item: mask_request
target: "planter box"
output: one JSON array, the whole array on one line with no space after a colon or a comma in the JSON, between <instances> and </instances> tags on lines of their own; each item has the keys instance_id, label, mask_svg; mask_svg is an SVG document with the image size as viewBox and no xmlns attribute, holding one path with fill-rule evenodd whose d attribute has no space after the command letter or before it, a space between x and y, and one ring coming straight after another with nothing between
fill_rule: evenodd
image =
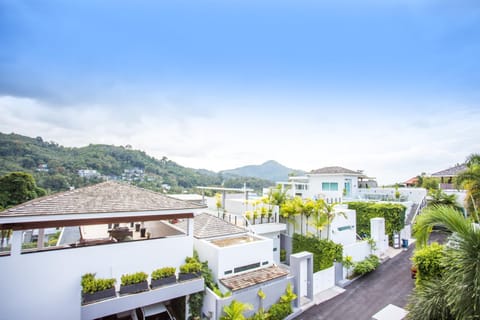
<instances>
[{"instance_id":1,"label":"planter box","mask_svg":"<svg viewBox=\"0 0 480 320\"><path fill-rule=\"evenodd\" d=\"M169 277L157 279L155 280L151 280L151 289L171 284L176 283L176 276L174 275Z\"/></svg>"},{"instance_id":2,"label":"planter box","mask_svg":"<svg viewBox=\"0 0 480 320\"><path fill-rule=\"evenodd\" d=\"M82 304L86 304L101 300L107 299L109 298L116 297L115 287L112 287L112 288L100 291L98 291L94 293L82 293Z\"/></svg>"},{"instance_id":3,"label":"planter box","mask_svg":"<svg viewBox=\"0 0 480 320\"><path fill-rule=\"evenodd\" d=\"M197 278L201 276L201 273L199 272L197 273L179 273L178 278L179 281L185 281Z\"/></svg>"},{"instance_id":4,"label":"planter box","mask_svg":"<svg viewBox=\"0 0 480 320\"><path fill-rule=\"evenodd\" d=\"M142 292L148 290L148 284L147 280L142 282L130 285L120 287L120 294L130 294Z\"/></svg>"}]
</instances>

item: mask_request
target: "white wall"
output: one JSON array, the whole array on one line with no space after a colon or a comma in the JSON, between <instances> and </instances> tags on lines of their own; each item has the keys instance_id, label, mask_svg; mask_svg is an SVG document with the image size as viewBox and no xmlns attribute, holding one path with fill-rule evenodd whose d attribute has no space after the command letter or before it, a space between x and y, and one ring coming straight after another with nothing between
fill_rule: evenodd
<instances>
[{"instance_id":1,"label":"white wall","mask_svg":"<svg viewBox=\"0 0 480 320\"><path fill-rule=\"evenodd\" d=\"M255 235L260 240L247 243L223 247L218 247L214 245L207 240L195 240L195 248L197 251L201 260L208 260L209 265L212 270L215 281L230 276L234 275L234 268L261 262L268 261L268 264L260 266L265 267L273 264L273 240L271 239ZM229 270L233 270L231 274L225 275L225 271Z\"/></svg>"},{"instance_id":2,"label":"white wall","mask_svg":"<svg viewBox=\"0 0 480 320\"><path fill-rule=\"evenodd\" d=\"M317 272L313 274L313 282L314 280L313 289L313 293L316 294L328 289L329 289L335 286L335 268L333 265L332 267Z\"/></svg>"},{"instance_id":3,"label":"white wall","mask_svg":"<svg viewBox=\"0 0 480 320\"><path fill-rule=\"evenodd\" d=\"M337 205L335 208L335 212L337 212L337 216L333 220L330 228L331 232L330 239L336 243L340 244L345 245L351 244L356 242L356 211L351 209L347 209L346 206ZM345 213L346 217L338 213L340 212ZM350 229L343 229L347 227Z\"/></svg>"},{"instance_id":4,"label":"white wall","mask_svg":"<svg viewBox=\"0 0 480 320\"><path fill-rule=\"evenodd\" d=\"M400 195L415 203L420 203L427 194L427 190L423 188L398 188ZM365 189L364 188L357 190L360 197L367 195L387 195L395 199L395 195L396 189L394 188L373 188Z\"/></svg>"},{"instance_id":5,"label":"white wall","mask_svg":"<svg viewBox=\"0 0 480 320\"><path fill-rule=\"evenodd\" d=\"M193 238L188 235L168 238L140 241L125 242L114 244L50 251L0 257L0 281L3 289L0 294L1 319L80 319L81 313L81 276L86 273L96 273L98 278L109 277L117 278L117 291L120 284L120 278L122 274L143 271L149 274L155 269L166 266L173 266L177 268L184 263L185 256L192 256Z\"/></svg>"},{"instance_id":6,"label":"white wall","mask_svg":"<svg viewBox=\"0 0 480 320\"><path fill-rule=\"evenodd\" d=\"M361 241L347 245L343 247L343 256L351 256L353 261L354 262L358 262L363 260L371 254L371 248L367 241Z\"/></svg>"}]
</instances>

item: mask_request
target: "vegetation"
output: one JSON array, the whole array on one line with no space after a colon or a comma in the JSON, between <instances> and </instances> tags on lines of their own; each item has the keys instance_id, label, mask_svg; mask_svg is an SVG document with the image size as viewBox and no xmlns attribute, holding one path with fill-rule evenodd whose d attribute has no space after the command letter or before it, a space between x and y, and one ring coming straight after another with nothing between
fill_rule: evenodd
<instances>
[{"instance_id":1,"label":"vegetation","mask_svg":"<svg viewBox=\"0 0 480 320\"><path fill-rule=\"evenodd\" d=\"M363 237L370 237L370 218L381 217L385 218L385 228L390 240L393 241L393 236L394 232L397 232L404 228L406 207L400 204L365 202L348 202L348 208L356 210L356 227L357 233Z\"/></svg>"},{"instance_id":2,"label":"vegetation","mask_svg":"<svg viewBox=\"0 0 480 320\"><path fill-rule=\"evenodd\" d=\"M37 187L35 180L32 175L22 172L13 172L0 177L0 207L8 208L33 199L42 196L46 195L46 191L44 189Z\"/></svg>"},{"instance_id":3,"label":"vegetation","mask_svg":"<svg viewBox=\"0 0 480 320\"><path fill-rule=\"evenodd\" d=\"M352 256L344 256L342 262L343 266L347 269L347 278L351 277L350 276L350 270L354 265L354 264Z\"/></svg>"},{"instance_id":4,"label":"vegetation","mask_svg":"<svg viewBox=\"0 0 480 320\"><path fill-rule=\"evenodd\" d=\"M428 206L436 206L440 205L449 206L459 211L462 211L462 207L457 204L457 195L453 194L449 195L442 191L443 190L437 189L439 190L431 190L429 193L430 199L428 202Z\"/></svg>"},{"instance_id":5,"label":"vegetation","mask_svg":"<svg viewBox=\"0 0 480 320\"><path fill-rule=\"evenodd\" d=\"M425 280L439 280L444 272L444 266L441 260L445 257L444 250L444 246L435 242L430 245L425 246L416 250L412 258L413 266L417 269L416 278L416 284L419 285Z\"/></svg>"},{"instance_id":6,"label":"vegetation","mask_svg":"<svg viewBox=\"0 0 480 320\"><path fill-rule=\"evenodd\" d=\"M367 273L369 273L375 270L380 264L379 258L375 255L371 254L369 257L362 261L356 263L355 262L353 271L354 275L363 275Z\"/></svg>"},{"instance_id":7,"label":"vegetation","mask_svg":"<svg viewBox=\"0 0 480 320\"><path fill-rule=\"evenodd\" d=\"M96 292L109 289L114 287L116 280L112 278L110 279L100 279L102 278L97 279L95 278L95 274L91 273L88 273L83 275L81 280L82 292L84 293L88 293L92 294Z\"/></svg>"},{"instance_id":8,"label":"vegetation","mask_svg":"<svg viewBox=\"0 0 480 320\"><path fill-rule=\"evenodd\" d=\"M166 267L158 269L157 269L152 272L151 275L151 279L153 280L157 280L163 278L165 278L176 275L175 274L176 268L174 267Z\"/></svg>"},{"instance_id":9,"label":"vegetation","mask_svg":"<svg viewBox=\"0 0 480 320\"><path fill-rule=\"evenodd\" d=\"M480 312L480 269L479 265L480 257L480 230L472 224L471 220L467 219L454 209L446 206L438 206L424 209L423 213L417 219L414 231L418 246L422 248L427 245L427 240L433 227L439 226L445 228L453 233L443 251L444 255L440 261L443 270L440 278L422 280L421 286L417 285L409 301L409 319L477 319Z\"/></svg>"},{"instance_id":10,"label":"vegetation","mask_svg":"<svg viewBox=\"0 0 480 320\"><path fill-rule=\"evenodd\" d=\"M310 251L313 255L313 273L333 266L334 261L342 261L342 255L343 249L342 245L334 243L333 241L324 239L320 239L316 237L310 236L305 236L298 234L294 234L292 244L292 249L293 253L296 253L304 251Z\"/></svg>"},{"instance_id":11,"label":"vegetation","mask_svg":"<svg viewBox=\"0 0 480 320\"><path fill-rule=\"evenodd\" d=\"M143 177L137 177L131 180L136 185L156 191L164 191L163 184L167 184L171 187L170 192L178 192L191 189L199 185L206 185L232 187L242 187L246 182L248 187L258 190L271 185L270 181L252 178L218 174L214 172L183 167L165 157L156 159L139 150L134 150L129 146L94 145L78 148L69 148L61 146L54 142L46 142L40 137L32 138L15 134L6 134L0 133L0 175L12 172L25 172L31 174L35 179L39 186L52 192L67 190L71 186L80 187L102 181L101 177L87 179L78 176L78 170L85 169L97 170L102 176L121 178L125 169L139 168L145 171Z\"/></svg>"},{"instance_id":12,"label":"vegetation","mask_svg":"<svg viewBox=\"0 0 480 320\"><path fill-rule=\"evenodd\" d=\"M130 274L125 274L121 276L121 286L125 286L139 283L143 282L147 280L148 276L149 275L144 272L136 272L138 273Z\"/></svg>"},{"instance_id":13,"label":"vegetation","mask_svg":"<svg viewBox=\"0 0 480 320\"><path fill-rule=\"evenodd\" d=\"M224 307L223 309L223 313L224 313L220 318L220 320L243 320L245 319L244 312L251 310L252 310L253 307L249 304L243 303L233 299L230 305Z\"/></svg>"},{"instance_id":14,"label":"vegetation","mask_svg":"<svg viewBox=\"0 0 480 320\"><path fill-rule=\"evenodd\" d=\"M467 164L467 168L464 172L460 173L457 177L457 184L467 190L466 201L466 206L468 211L472 217L475 222L480 222L478 211L480 204L480 154L473 154L468 157L466 164Z\"/></svg>"}]
</instances>

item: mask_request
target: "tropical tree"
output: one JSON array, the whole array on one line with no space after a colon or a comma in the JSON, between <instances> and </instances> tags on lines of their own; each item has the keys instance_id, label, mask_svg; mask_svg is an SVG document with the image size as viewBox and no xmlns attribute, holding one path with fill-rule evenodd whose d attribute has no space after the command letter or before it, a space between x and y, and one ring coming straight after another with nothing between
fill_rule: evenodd
<instances>
[{"instance_id":1,"label":"tropical tree","mask_svg":"<svg viewBox=\"0 0 480 320\"><path fill-rule=\"evenodd\" d=\"M458 175L456 181L457 185L467 190L466 201L467 210L471 213L472 218L477 222L479 221L478 209L480 205L480 154L471 154L467 159L466 163L467 165L467 169Z\"/></svg>"},{"instance_id":2,"label":"tropical tree","mask_svg":"<svg viewBox=\"0 0 480 320\"><path fill-rule=\"evenodd\" d=\"M266 201L273 206L278 206L279 208L279 213L281 217L281 208L284 204L289 198L287 194L287 189L281 188L283 187L279 184L274 188L270 189L268 196Z\"/></svg>"},{"instance_id":3,"label":"tropical tree","mask_svg":"<svg viewBox=\"0 0 480 320\"><path fill-rule=\"evenodd\" d=\"M321 231L327 226L328 222L328 218L326 213L324 209L323 209L326 204L324 200L319 198L316 202L315 210L313 214L313 219L309 222L309 226L310 225L316 229L317 233L317 237L320 238L321 236Z\"/></svg>"},{"instance_id":4,"label":"tropical tree","mask_svg":"<svg viewBox=\"0 0 480 320\"><path fill-rule=\"evenodd\" d=\"M44 189L37 187L36 183L34 179L30 174L23 172L13 172L0 177L0 205L6 208L20 204L38 197L46 195L46 191Z\"/></svg>"},{"instance_id":5,"label":"tropical tree","mask_svg":"<svg viewBox=\"0 0 480 320\"><path fill-rule=\"evenodd\" d=\"M299 197L295 197L292 199L286 200L280 208L280 215L290 223L293 227L294 234L296 231L296 216L304 214L303 213L303 208L304 204L302 199Z\"/></svg>"},{"instance_id":6,"label":"tropical tree","mask_svg":"<svg viewBox=\"0 0 480 320\"><path fill-rule=\"evenodd\" d=\"M331 224L334 219L338 216L343 216L344 218L348 218L344 212L338 211L335 210L335 205L336 207L337 203L333 203L329 204L330 203L323 202L323 209L327 217L327 240L329 240L330 234Z\"/></svg>"},{"instance_id":7,"label":"tropical tree","mask_svg":"<svg viewBox=\"0 0 480 320\"><path fill-rule=\"evenodd\" d=\"M246 311L252 310L253 309L252 305L245 303L240 302L236 300L233 300L230 304L230 305L224 307L223 309L224 315L220 316L220 320L244 320L245 318L246 317L242 314Z\"/></svg>"},{"instance_id":8,"label":"tropical tree","mask_svg":"<svg viewBox=\"0 0 480 320\"><path fill-rule=\"evenodd\" d=\"M431 190L429 194L431 199L427 202L429 206L434 206L443 205L452 207L460 211L461 211L461 207L457 204L457 195L453 194L449 195L439 189L435 190Z\"/></svg>"},{"instance_id":9,"label":"tropical tree","mask_svg":"<svg viewBox=\"0 0 480 320\"><path fill-rule=\"evenodd\" d=\"M421 248L426 245L430 233L435 226L439 226L453 232L444 251L445 255L442 261L444 268L444 272L440 279L422 281L422 286L417 286L409 302L410 319L480 319L480 230L470 220L465 218L452 207L444 206L433 206L425 209L417 219L414 228L414 233L417 240L417 245Z\"/></svg>"}]
</instances>

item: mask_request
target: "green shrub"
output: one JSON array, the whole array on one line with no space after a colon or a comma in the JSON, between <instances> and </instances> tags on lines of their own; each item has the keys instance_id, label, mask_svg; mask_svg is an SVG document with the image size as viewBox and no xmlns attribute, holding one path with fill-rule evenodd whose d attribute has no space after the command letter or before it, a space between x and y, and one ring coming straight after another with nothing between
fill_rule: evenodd
<instances>
[{"instance_id":1,"label":"green shrub","mask_svg":"<svg viewBox=\"0 0 480 320\"><path fill-rule=\"evenodd\" d=\"M434 242L433 243L420 249L416 250L412 258L413 264L417 269L416 278L416 283L421 284L423 280L428 280L437 279L441 277L443 272L444 272L445 266L442 260L445 255L444 250L444 246Z\"/></svg>"},{"instance_id":2,"label":"green shrub","mask_svg":"<svg viewBox=\"0 0 480 320\"><path fill-rule=\"evenodd\" d=\"M286 253L287 253L285 249L281 249L280 252L280 261L286 261Z\"/></svg>"},{"instance_id":3,"label":"green shrub","mask_svg":"<svg viewBox=\"0 0 480 320\"><path fill-rule=\"evenodd\" d=\"M115 284L116 280L112 278L110 279L101 279L103 278L97 279L95 278L95 274L91 273L88 273L83 275L81 280L82 292L85 293L89 293L91 294L100 291L112 288Z\"/></svg>"},{"instance_id":4,"label":"green shrub","mask_svg":"<svg viewBox=\"0 0 480 320\"><path fill-rule=\"evenodd\" d=\"M357 263L355 263L353 271L355 275L363 275L365 274L373 271L378 267L380 263L379 258L375 255L370 255L369 257L362 261Z\"/></svg>"},{"instance_id":5,"label":"green shrub","mask_svg":"<svg viewBox=\"0 0 480 320\"><path fill-rule=\"evenodd\" d=\"M136 272L138 273L130 274L125 274L121 276L121 285L123 286L135 284L140 283L147 280L148 276L146 273L142 272Z\"/></svg>"},{"instance_id":6,"label":"green shrub","mask_svg":"<svg viewBox=\"0 0 480 320\"><path fill-rule=\"evenodd\" d=\"M152 280L158 280L156 279L166 278L175 275L176 268L174 267L165 267L163 268L157 269L152 272L151 277Z\"/></svg>"},{"instance_id":7,"label":"green shrub","mask_svg":"<svg viewBox=\"0 0 480 320\"><path fill-rule=\"evenodd\" d=\"M351 209L356 210L356 232L363 237L370 237L370 218L381 217L385 218L385 231L389 236L390 244L393 244L393 233L399 231L404 228L406 207L400 204L365 202L348 202L348 208Z\"/></svg>"},{"instance_id":8,"label":"green shrub","mask_svg":"<svg viewBox=\"0 0 480 320\"><path fill-rule=\"evenodd\" d=\"M268 319L271 320L282 320L286 318L287 316L293 312L291 305L292 304L286 303L276 303L272 305L268 311Z\"/></svg>"},{"instance_id":9,"label":"green shrub","mask_svg":"<svg viewBox=\"0 0 480 320\"><path fill-rule=\"evenodd\" d=\"M181 273L197 273L201 271L202 269L202 264L198 262L188 262L190 263L186 263L180 266L180 268L179 268Z\"/></svg>"},{"instance_id":10,"label":"green shrub","mask_svg":"<svg viewBox=\"0 0 480 320\"><path fill-rule=\"evenodd\" d=\"M333 266L334 261L342 261L343 248L342 245L334 243L333 241L324 239L318 239L317 237L309 236L305 236L298 234L294 234L292 244L292 252L295 253L306 251L313 253L313 271L315 272L326 269Z\"/></svg>"}]
</instances>

